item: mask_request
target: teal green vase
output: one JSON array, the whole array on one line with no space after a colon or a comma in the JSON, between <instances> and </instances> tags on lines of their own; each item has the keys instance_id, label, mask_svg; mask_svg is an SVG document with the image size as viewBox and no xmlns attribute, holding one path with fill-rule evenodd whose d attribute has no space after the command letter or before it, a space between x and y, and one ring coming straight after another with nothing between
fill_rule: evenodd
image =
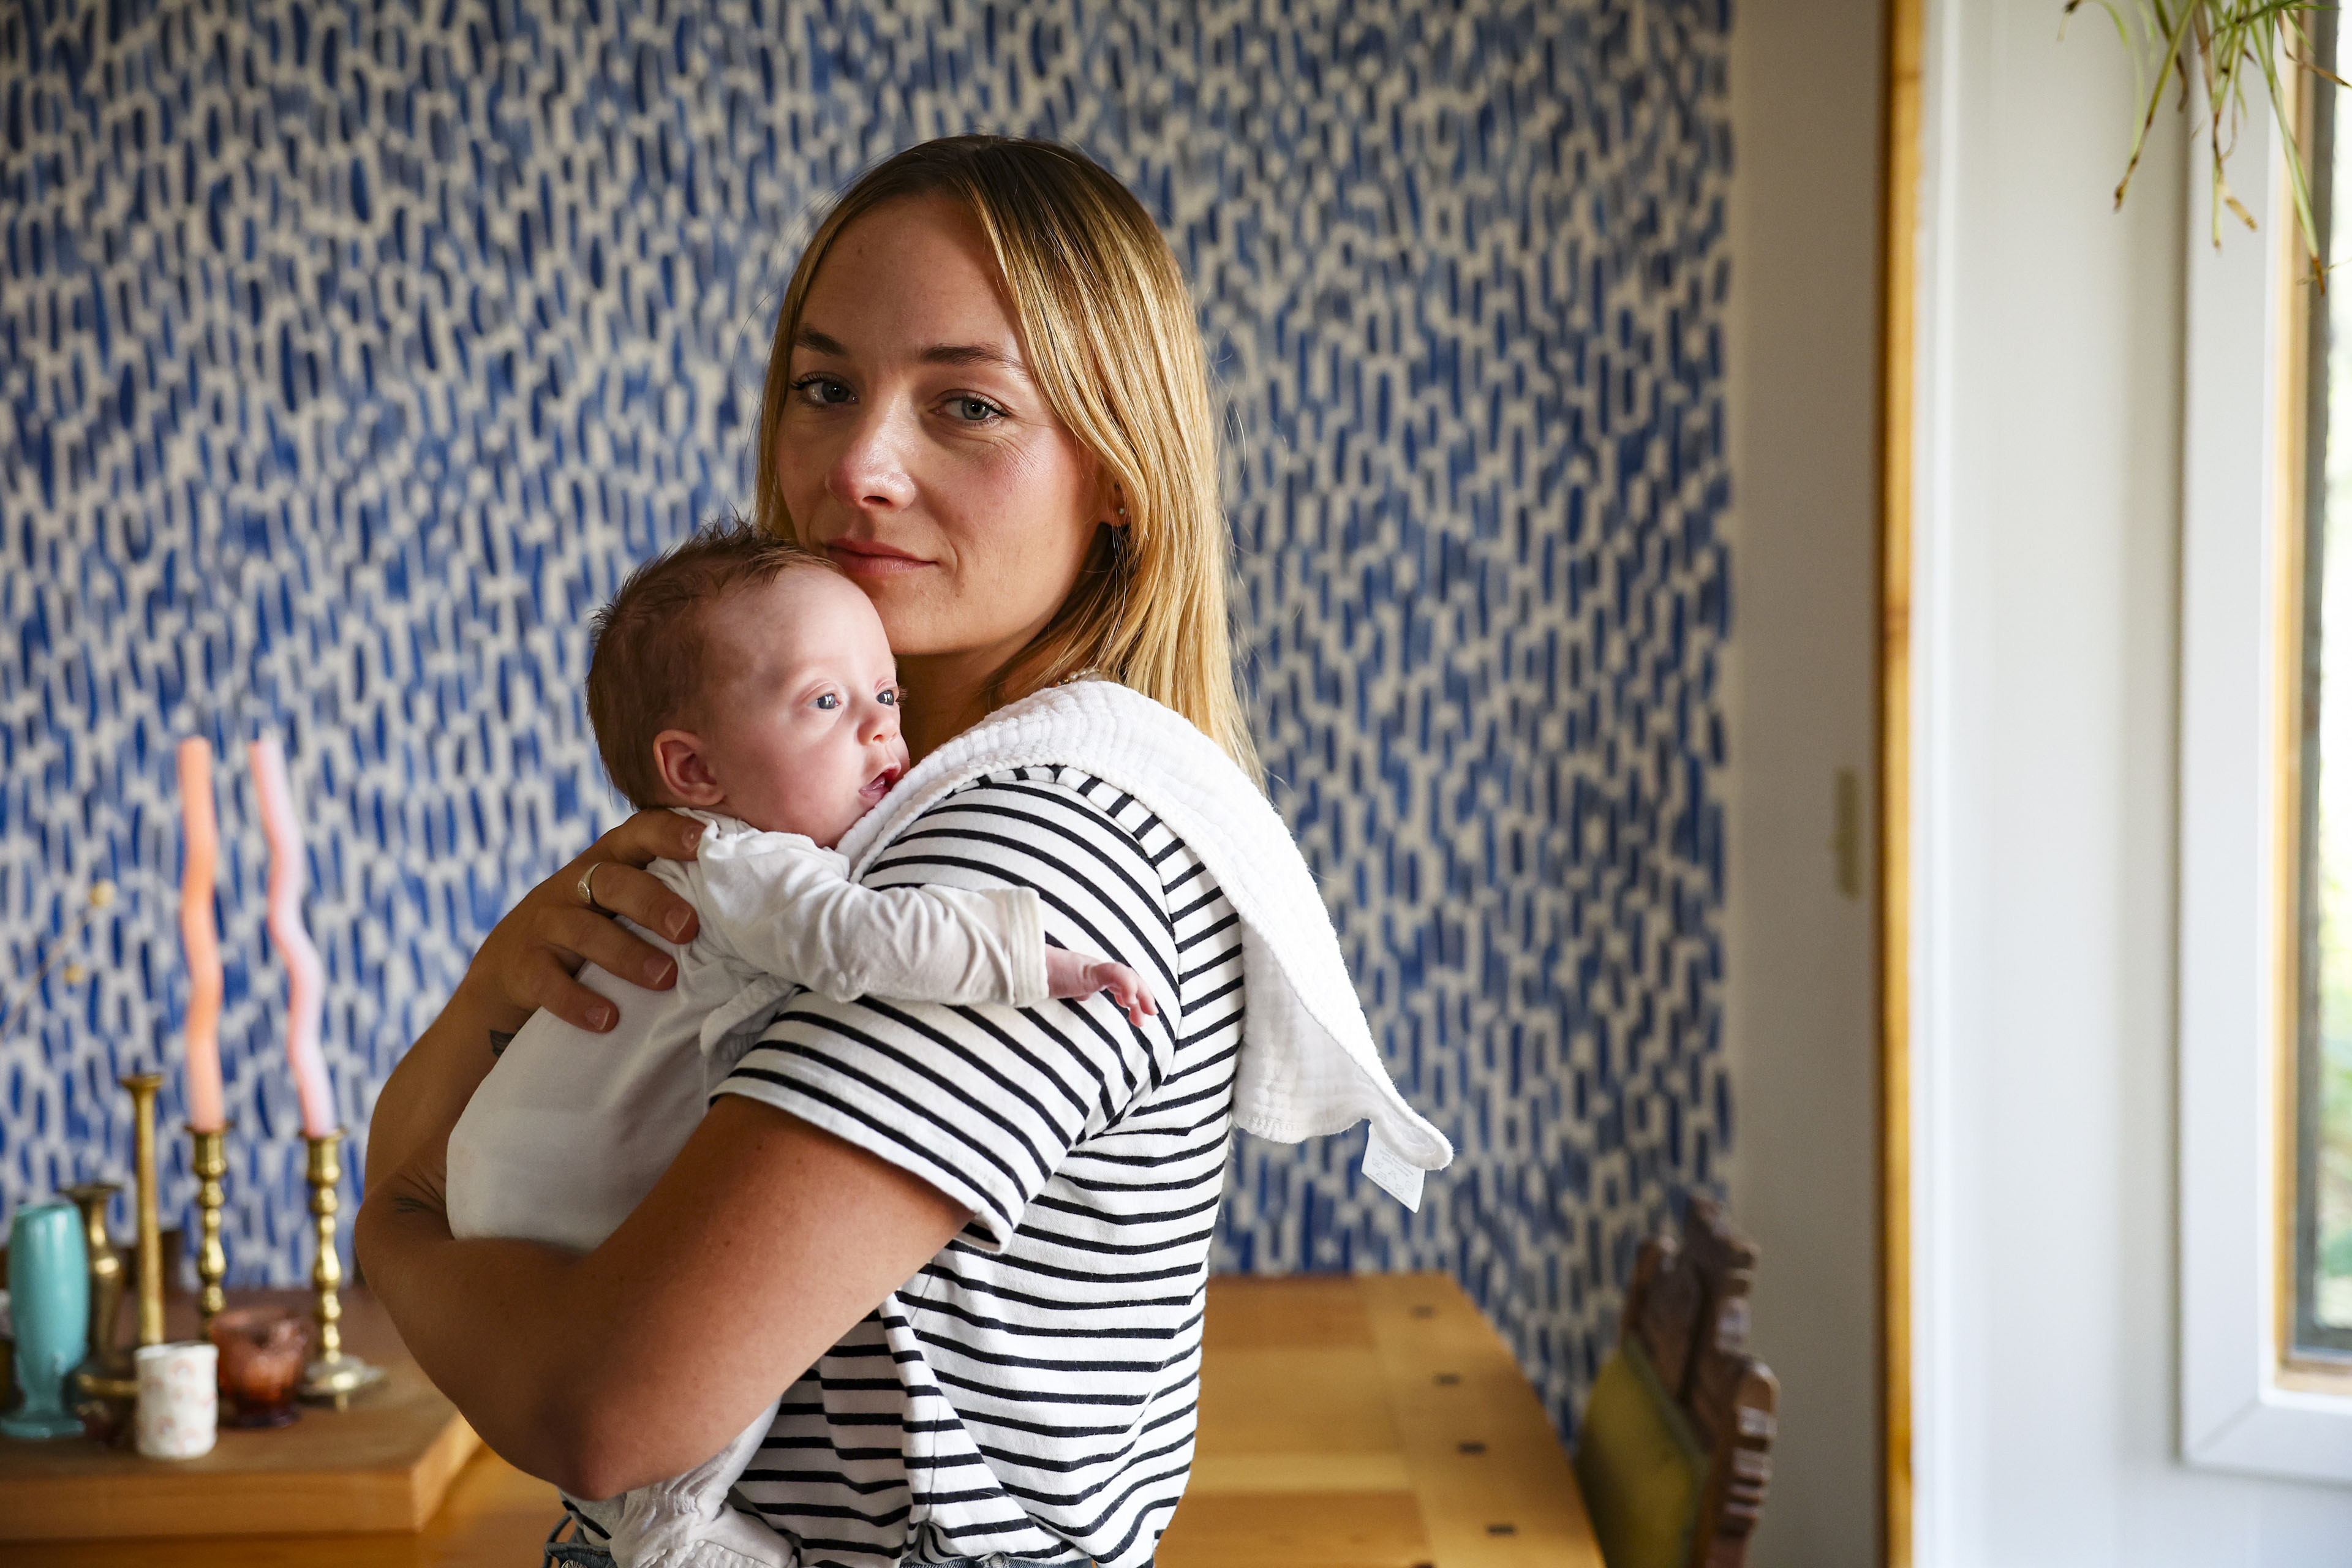
<instances>
[{"instance_id":1,"label":"teal green vase","mask_svg":"<svg viewBox=\"0 0 2352 1568\"><path fill-rule=\"evenodd\" d=\"M11 1310L15 1334L15 1374L24 1400L19 1408L0 1417L0 1435L21 1439L43 1439L80 1435L81 1422L67 1408L65 1381L87 1353L89 1305L89 1259L80 1215L73 1203L54 1201L19 1207L11 1225L8 1265Z\"/></svg>"}]
</instances>

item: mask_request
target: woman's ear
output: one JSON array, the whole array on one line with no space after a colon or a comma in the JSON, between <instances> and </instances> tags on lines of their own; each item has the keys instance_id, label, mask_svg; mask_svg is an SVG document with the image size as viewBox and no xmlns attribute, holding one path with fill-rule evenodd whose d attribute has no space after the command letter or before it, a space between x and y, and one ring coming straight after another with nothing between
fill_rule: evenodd
<instances>
[{"instance_id":1,"label":"woman's ear","mask_svg":"<svg viewBox=\"0 0 2352 1568\"><path fill-rule=\"evenodd\" d=\"M722 802L726 795L710 770L701 741L696 735L678 730L665 730L656 737L653 746L656 771L669 804L708 808Z\"/></svg>"}]
</instances>

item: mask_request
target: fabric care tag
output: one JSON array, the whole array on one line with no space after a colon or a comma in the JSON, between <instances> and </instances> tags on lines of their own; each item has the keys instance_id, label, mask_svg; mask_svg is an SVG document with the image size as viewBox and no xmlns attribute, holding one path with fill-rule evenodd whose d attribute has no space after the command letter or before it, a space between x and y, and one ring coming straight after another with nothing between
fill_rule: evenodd
<instances>
[{"instance_id":1,"label":"fabric care tag","mask_svg":"<svg viewBox=\"0 0 2352 1568\"><path fill-rule=\"evenodd\" d=\"M1395 1152L1382 1138L1376 1126L1370 1127L1362 1168L1367 1178L1412 1211L1418 1212L1425 1173Z\"/></svg>"}]
</instances>

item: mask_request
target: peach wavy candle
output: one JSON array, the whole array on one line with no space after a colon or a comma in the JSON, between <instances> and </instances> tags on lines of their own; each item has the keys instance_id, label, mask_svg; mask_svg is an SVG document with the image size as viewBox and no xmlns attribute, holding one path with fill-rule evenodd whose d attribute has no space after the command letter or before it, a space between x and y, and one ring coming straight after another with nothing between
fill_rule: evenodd
<instances>
[{"instance_id":1,"label":"peach wavy candle","mask_svg":"<svg viewBox=\"0 0 2352 1568\"><path fill-rule=\"evenodd\" d=\"M220 1131L226 1125L223 1082L218 1050L218 1027L223 998L223 973L214 906L218 855L218 838L210 745L200 737L182 740L176 755L184 826L184 866L179 920L191 984L184 1029L188 1127L198 1132Z\"/></svg>"},{"instance_id":2,"label":"peach wavy candle","mask_svg":"<svg viewBox=\"0 0 2352 1568\"><path fill-rule=\"evenodd\" d=\"M249 748L259 811L269 848L267 923L289 971L288 1052L299 1100L305 1135L319 1138L336 1130L337 1120L320 1046L320 1026L323 1009L323 965L302 921L300 903L304 879L304 854L282 751L275 738L253 742Z\"/></svg>"}]
</instances>

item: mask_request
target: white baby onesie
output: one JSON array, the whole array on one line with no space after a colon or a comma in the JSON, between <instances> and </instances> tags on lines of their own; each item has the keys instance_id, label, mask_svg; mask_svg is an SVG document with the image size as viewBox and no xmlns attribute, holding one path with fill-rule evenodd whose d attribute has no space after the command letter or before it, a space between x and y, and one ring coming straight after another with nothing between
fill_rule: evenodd
<instances>
[{"instance_id":1,"label":"white baby onesie","mask_svg":"<svg viewBox=\"0 0 2352 1568\"><path fill-rule=\"evenodd\" d=\"M448 1145L446 1199L453 1235L539 1240L585 1252L601 1244L650 1190L701 1119L710 1095L796 986L844 1002L862 996L955 1005L1037 1005L1048 999L1041 904L1033 889L865 889L849 880L847 859L800 835L762 832L728 816L690 812L707 825L696 860L655 862L650 869L699 910L700 931L684 946L623 922L677 962L674 988L649 992L590 964L578 978L615 1004L620 1019L613 1032L593 1035L541 1010L515 1035L453 1129ZM726 1495L769 1427L772 1405L719 1455L678 1479L575 1509L611 1534L605 1544L624 1568L740 1568L793 1562L789 1544L756 1519L730 1506Z\"/></svg>"}]
</instances>

